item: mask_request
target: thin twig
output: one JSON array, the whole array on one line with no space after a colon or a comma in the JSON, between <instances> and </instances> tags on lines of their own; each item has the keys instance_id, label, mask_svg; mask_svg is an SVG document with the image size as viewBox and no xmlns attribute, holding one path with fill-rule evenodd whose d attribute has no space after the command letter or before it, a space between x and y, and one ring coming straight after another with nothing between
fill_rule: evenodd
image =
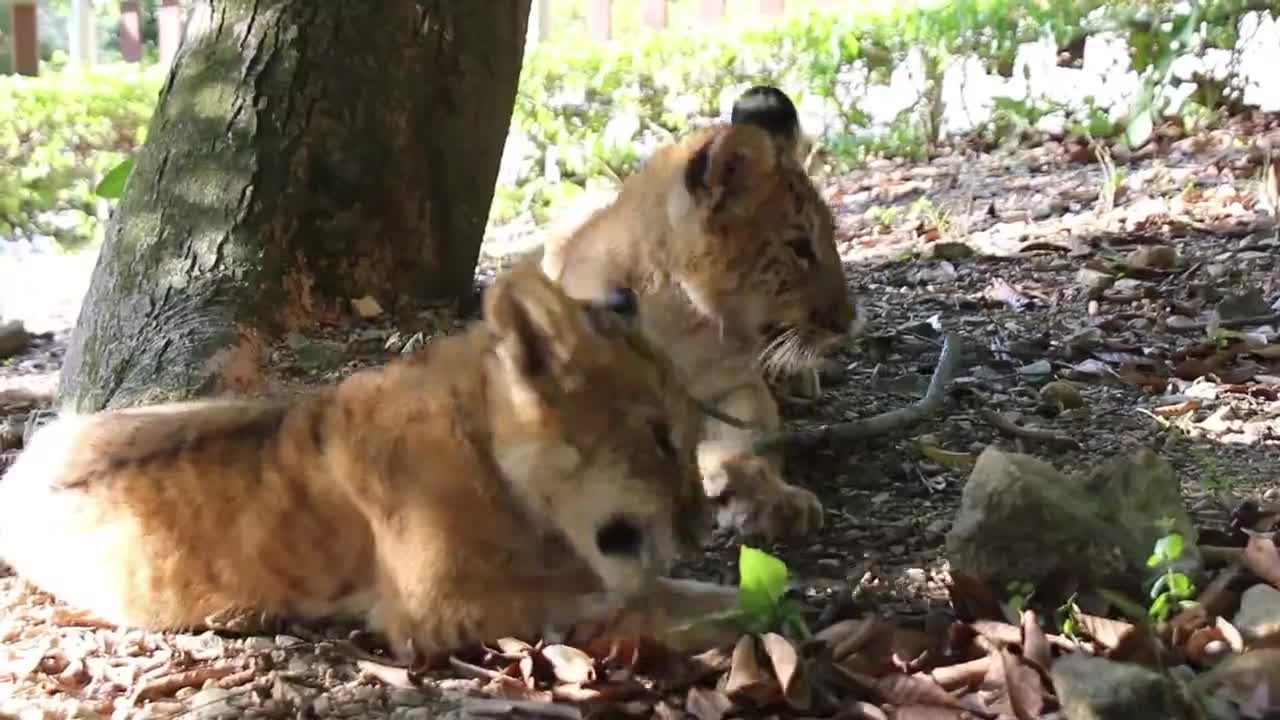
<instances>
[{"instance_id":1,"label":"thin twig","mask_svg":"<svg viewBox=\"0 0 1280 720\"><path fill-rule=\"evenodd\" d=\"M982 417L997 429L1004 433L1017 438L1046 443L1063 448L1076 449L1080 448L1079 442L1072 438L1047 429L1021 426L1002 414L994 410L987 408L981 410Z\"/></svg>"},{"instance_id":2,"label":"thin twig","mask_svg":"<svg viewBox=\"0 0 1280 720\"><path fill-rule=\"evenodd\" d=\"M131 704L144 700L152 700L173 695L179 690L190 687L199 688L208 680L218 681L238 673L238 667L230 665L207 666L169 674L161 677L137 688L130 699Z\"/></svg>"},{"instance_id":3,"label":"thin twig","mask_svg":"<svg viewBox=\"0 0 1280 720\"><path fill-rule=\"evenodd\" d=\"M762 452L790 444L806 446L813 445L826 441L848 441L887 434L915 424L936 413L942 404L946 387L954 375L961 355L961 344L958 338L951 334L946 334L941 354L925 395L916 403L868 418L847 422L824 425L802 430L774 432L762 435L754 442L754 451Z\"/></svg>"}]
</instances>

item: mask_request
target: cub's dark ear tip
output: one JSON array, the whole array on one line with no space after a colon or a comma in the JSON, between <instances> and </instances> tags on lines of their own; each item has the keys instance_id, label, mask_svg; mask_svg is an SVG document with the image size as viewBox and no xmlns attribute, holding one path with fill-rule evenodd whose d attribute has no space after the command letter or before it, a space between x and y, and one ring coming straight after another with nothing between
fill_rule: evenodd
<instances>
[{"instance_id":1,"label":"cub's dark ear tip","mask_svg":"<svg viewBox=\"0 0 1280 720\"><path fill-rule=\"evenodd\" d=\"M730 122L737 124L759 124L767 129L773 124L787 124L787 121L799 118L794 103L786 93L777 87L766 85L756 85L743 92L735 101L731 111Z\"/></svg>"},{"instance_id":2,"label":"cub's dark ear tip","mask_svg":"<svg viewBox=\"0 0 1280 720\"><path fill-rule=\"evenodd\" d=\"M620 316L629 318L634 316L637 312L638 302L635 292L629 287L618 286L610 289L606 294L604 301L604 305L606 309Z\"/></svg>"},{"instance_id":3,"label":"cub's dark ear tip","mask_svg":"<svg viewBox=\"0 0 1280 720\"><path fill-rule=\"evenodd\" d=\"M774 86L754 86L741 94L732 107L730 124L755 126L765 131L776 140L795 144L800 134L798 113L793 101L782 91Z\"/></svg>"}]
</instances>

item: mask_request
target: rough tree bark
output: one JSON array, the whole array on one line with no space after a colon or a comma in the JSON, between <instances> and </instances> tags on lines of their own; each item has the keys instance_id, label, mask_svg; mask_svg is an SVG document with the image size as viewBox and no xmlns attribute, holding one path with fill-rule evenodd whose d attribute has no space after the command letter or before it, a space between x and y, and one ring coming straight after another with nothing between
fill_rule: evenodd
<instances>
[{"instance_id":1,"label":"rough tree bark","mask_svg":"<svg viewBox=\"0 0 1280 720\"><path fill-rule=\"evenodd\" d=\"M469 292L512 110L523 51L530 0L383 0L371 2L296 0L205 0L203 29L191 33L172 68L98 261L67 353L59 394L59 408L81 412L233 391L253 392L260 383L264 350L274 336L349 312L349 299L372 294L386 309L403 302L457 299Z\"/></svg>"}]
</instances>

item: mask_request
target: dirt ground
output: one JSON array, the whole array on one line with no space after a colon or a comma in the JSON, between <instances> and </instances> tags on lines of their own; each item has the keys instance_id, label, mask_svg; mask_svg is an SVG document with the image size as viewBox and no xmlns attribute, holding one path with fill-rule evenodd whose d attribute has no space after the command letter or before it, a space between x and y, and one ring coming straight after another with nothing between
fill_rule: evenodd
<instances>
[{"instance_id":1,"label":"dirt ground","mask_svg":"<svg viewBox=\"0 0 1280 720\"><path fill-rule=\"evenodd\" d=\"M865 417L913 402L922 394L939 355L940 328L963 339L966 354L940 413L905 432L788 457L792 480L815 490L826 505L826 527L807 541L767 548L785 560L815 629L869 606L910 624L945 604L946 536L973 456L989 444L1036 454L1064 469L1087 465L1126 449L1149 446L1174 463L1189 507L1203 528L1220 527L1240 499L1271 500L1280 494L1280 358L1223 353L1206 339L1207 324L1252 333L1241 342L1275 342L1280 328L1280 247L1262 186L1259 144L1280 142L1276 118L1242 118L1227 128L1185 139L1170 132L1150 151L1120 160L1113 208L1106 208L1107 172L1081 145L1050 143L1027 150L951 153L924 164L882 162L850 175L822 180L838 221L838 237L853 291L863 296L875 320L866 337L833 357L817 400L785 402L787 422L800 426ZM420 689L390 687L335 651L333 643L294 636L235 638L212 635L161 635L76 625L70 612L9 577L0 582L0 711L37 703L74 717L282 717L303 716L424 718L457 706L443 699L483 682L455 669ZM415 337L450 331L457 323L446 308L284 339L274 356L282 383L311 385L387 359ZM74 312L64 312L28 350L0 367L0 448L12 453L28 415L48 401ZM719 536L703 557L689 559L681 574L736 583L737 542ZM1054 378L1072 381L1081 405L1064 411L1042 399L1042 388ZM984 409L1073 441L1045 441L993 426ZM523 244L527 227L498 230L478 276L491 277L496 247ZM1122 264L1129 270L1109 288L1100 284L1097 271Z\"/></svg>"}]
</instances>

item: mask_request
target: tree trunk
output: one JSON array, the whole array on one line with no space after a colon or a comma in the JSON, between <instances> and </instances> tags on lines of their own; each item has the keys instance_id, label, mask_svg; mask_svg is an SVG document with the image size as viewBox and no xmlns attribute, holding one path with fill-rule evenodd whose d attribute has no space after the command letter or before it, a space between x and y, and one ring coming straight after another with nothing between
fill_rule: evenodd
<instances>
[{"instance_id":1,"label":"tree trunk","mask_svg":"<svg viewBox=\"0 0 1280 720\"><path fill-rule=\"evenodd\" d=\"M310 0L205 0L203 28L193 28L175 62L106 239L67 352L59 393L60 409L80 412L234 391L254 391L268 344L275 336L349 313L349 300L371 294L382 306L458 299L470 293L522 61L530 0L329 2Z\"/></svg>"}]
</instances>

